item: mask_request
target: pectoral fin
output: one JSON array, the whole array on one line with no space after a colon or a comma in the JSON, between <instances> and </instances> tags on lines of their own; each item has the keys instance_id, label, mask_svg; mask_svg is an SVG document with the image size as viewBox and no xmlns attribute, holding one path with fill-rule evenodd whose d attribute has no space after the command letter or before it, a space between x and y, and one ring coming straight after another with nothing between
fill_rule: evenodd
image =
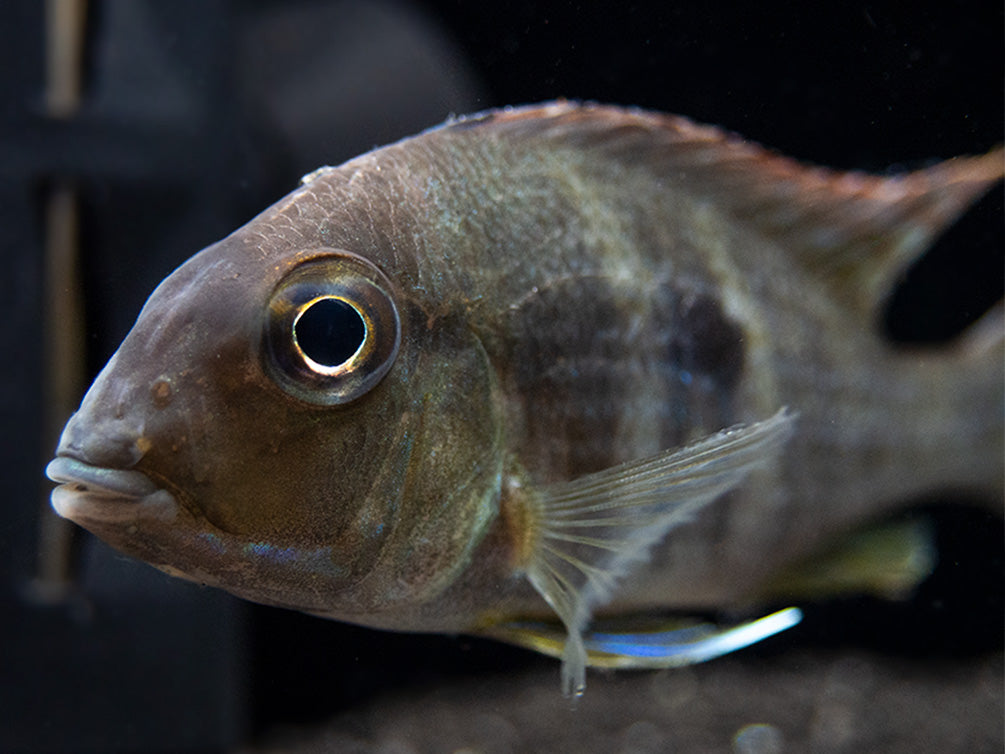
<instances>
[{"instance_id":1,"label":"pectoral fin","mask_svg":"<svg viewBox=\"0 0 1005 754\"><path fill-rule=\"evenodd\" d=\"M623 621L604 621L582 634L586 657L586 664L593 667L651 669L677 667L704 662L754 644L798 624L803 616L798 608L790 607L748 622L727 626L693 620L660 618L643 621L635 620L630 628L620 625ZM557 658L563 657L566 635L561 625L536 622L514 622L493 627L486 634L492 637Z\"/></svg>"},{"instance_id":2,"label":"pectoral fin","mask_svg":"<svg viewBox=\"0 0 1005 754\"><path fill-rule=\"evenodd\" d=\"M566 695L583 694L588 653L582 635L596 607L608 602L618 581L648 558L650 548L664 537L670 529L692 518L701 508L738 485L752 469L775 458L791 434L794 416L784 409L766 421L725 430L686 447L538 490L532 501L536 515L533 550L526 572L529 580L556 613L568 631L563 652L562 685Z\"/></svg>"}]
</instances>

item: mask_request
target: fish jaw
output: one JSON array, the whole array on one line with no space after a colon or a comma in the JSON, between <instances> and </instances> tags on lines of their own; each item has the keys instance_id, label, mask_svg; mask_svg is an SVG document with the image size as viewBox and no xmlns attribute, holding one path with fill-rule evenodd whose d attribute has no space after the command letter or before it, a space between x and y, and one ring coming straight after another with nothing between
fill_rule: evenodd
<instances>
[{"instance_id":1,"label":"fish jaw","mask_svg":"<svg viewBox=\"0 0 1005 754\"><path fill-rule=\"evenodd\" d=\"M283 589L270 593L253 587L257 580L265 577L270 564L266 559L277 551L285 560L296 559L290 548L277 548L207 527L206 522L197 518L172 491L159 486L146 474L138 470L97 466L67 454L59 454L46 468L46 475L59 485L53 490L51 501L54 509L60 516L72 521L126 555L145 562L168 575L204 585L218 587L253 601L301 609L301 605L284 603ZM324 574L328 552L302 553L303 568Z\"/></svg>"},{"instance_id":2,"label":"fish jaw","mask_svg":"<svg viewBox=\"0 0 1005 754\"><path fill-rule=\"evenodd\" d=\"M60 484L52 492L52 506L59 515L89 529L126 525L140 518L153 518L166 523L175 520L178 514L178 503L171 493L157 486L143 473L135 470L106 468L93 465L68 455L59 455L46 468L47 477Z\"/></svg>"},{"instance_id":3,"label":"fish jaw","mask_svg":"<svg viewBox=\"0 0 1005 754\"><path fill-rule=\"evenodd\" d=\"M169 548L179 544L179 535L191 528L192 515L185 507L177 491L168 489L138 467L152 443L144 431L144 417L126 408L138 404L136 396L111 374L119 357L116 353L85 396L78 411L70 418L61 436L55 457L46 468L46 476L59 485L52 491L51 502L54 512L90 532L124 554L146 561L155 567L190 580L198 579L171 566L175 560Z\"/></svg>"},{"instance_id":4,"label":"fish jaw","mask_svg":"<svg viewBox=\"0 0 1005 754\"><path fill-rule=\"evenodd\" d=\"M203 525L171 491L159 486L146 474L138 470L98 466L66 453L60 453L46 467L46 475L59 485L52 491L51 504L59 515L75 523L126 555L145 562L168 575L200 584L222 588L253 601L292 607L283 602L281 593L263 596L260 591L247 587L244 575L261 567L262 563L249 563L244 559L250 548L254 552L274 550L261 542L252 542L219 530L202 531ZM325 558L316 558L323 567Z\"/></svg>"}]
</instances>

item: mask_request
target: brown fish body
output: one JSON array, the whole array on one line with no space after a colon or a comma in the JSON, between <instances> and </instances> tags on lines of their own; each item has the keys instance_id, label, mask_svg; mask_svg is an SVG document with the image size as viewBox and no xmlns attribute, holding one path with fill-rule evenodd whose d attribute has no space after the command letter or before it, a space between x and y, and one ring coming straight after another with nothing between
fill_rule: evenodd
<instances>
[{"instance_id":1,"label":"brown fish body","mask_svg":"<svg viewBox=\"0 0 1005 754\"><path fill-rule=\"evenodd\" d=\"M421 146L409 140L334 172L322 174L306 188L321 209L347 178L368 196L384 196L387 203L373 214L394 217L396 251L384 263L397 270L415 260L414 283L429 330L455 315L478 336L497 384L496 408L475 415L498 414L510 473L537 483L569 479L686 443L724 427L768 416L784 404L794 407L800 418L780 470L730 497L670 537L649 566L618 594L617 609L719 607L748 601L760 581L836 536L934 489L993 490L1000 479L1001 457L993 443L977 451L958 440L977 431L991 440L1000 435L1001 400L986 390L962 390L954 403L951 388L963 378L958 359L895 353L880 337L873 322L848 304L860 290L838 299L810 264L796 265L786 239L733 207L717 205L718 185L698 194L683 168L676 182L631 159L632 139L600 155L586 147L609 138L602 125L577 144L575 117L565 133L533 121L485 135L477 124L432 132ZM850 194L868 196L881 182L864 176L844 179ZM761 160L776 169L802 170L759 152L743 169L757 171ZM722 134L680 121L678 125L719 143ZM538 596L523 589L519 613L530 612ZM949 210L933 211L922 219L934 230ZM819 171L817 191L825 191L833 178ZM422 611L442 618L445 606L432 603ZM483 595L484 574L476 572L473 593ZM381 188L389 172L399 183L394 189ZM938 180L916 176L914 190ZM500 535L504 549L518 535ZM484 549L500 547L493 537Z\"/></svg>"},{"instance_id":2,"label":"brown fish body","mask_svg":"<svg viewBox=\"0 0 1005 754\"><path fill-rule=\"evenodd\" d=\"M154 494L143 500L150 514L121 513L107 500L62 510L104 539L160 567L256 600L375 626L408 630L476 631L501 620L547 615L550 608L524 576L538 551L539 491L695 442L726 427L763 421L787 406L793 421L782 451L642 553L598 613L737 606L757 600L774 575L844 533L939 485L1000 493L1002 470L1000 340L927 356L896 353L875 333L875 312L893 278L979 193L1002 174L1001 155L957 160L895 180L811 170L683 118L560 103L455 122L308 177L303 187L179 269L161 285L65 432L60 454L98 468L137 470L178 503L173 509ZM371 286L396 304L399 349L386 374L357 397L336 405L316 405L278 387L262 335L266 318L283 314L275 293L303 268L325 271L329 265Z\"/></svg>"}]
</instances>

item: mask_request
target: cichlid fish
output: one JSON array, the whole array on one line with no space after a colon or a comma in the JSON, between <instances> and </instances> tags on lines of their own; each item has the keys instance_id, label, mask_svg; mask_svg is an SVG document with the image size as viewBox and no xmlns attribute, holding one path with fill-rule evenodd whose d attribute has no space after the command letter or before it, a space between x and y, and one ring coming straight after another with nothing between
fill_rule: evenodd
<instances>
[{"instance_id":1,"label":"cichlid fish","mask_svg":"<svg viewBox=\"0 0 1005 754\"><path fill-rule=\"evenodd\" d=\"M1003 176L1002 149L899 176L879 177L803 166L714 128L642 110L559 102L469 116L305 177L301 187L234 233L191 258L160 285L66 427L47 475L61 484L52 494L55 509L122 551L166 571L260 602L379 628L487 634L562 656L565 692L582 693L586 665L665 666L708 659L794 624L795 608L731 628L703 625L667 632L666 615L741 608L792 597L808 563L828 561L832 572L852 573L832 545L919 494L942 488L976 491L1000 505L1003 473L1003 326L997 309L948 349L893 349L878 333L877 314L895 279L970 203ZM896 531L901 554L872 563L846 587L896 591L918 582L930 562L922 530Z\"/></svg>"}]
</instances>

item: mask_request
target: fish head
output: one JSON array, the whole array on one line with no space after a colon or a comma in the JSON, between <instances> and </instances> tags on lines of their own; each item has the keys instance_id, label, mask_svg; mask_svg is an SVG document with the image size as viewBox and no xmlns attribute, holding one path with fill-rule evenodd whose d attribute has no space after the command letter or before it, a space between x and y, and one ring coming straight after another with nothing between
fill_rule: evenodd
<instances>
[{"instance_id":1,"label":"fish head","mask_svg":"<svg viewBox=\"0 0 1005 754\"><path fill-rule=\"evenodd\" d=\"M280 244L255 222L195 256L168 277L149 298L134 327L94 383L64 431L48 476L62 484L53 492L53 508L118 549L174 575L223 588L245 598L365 623L368 615L421 601L450 582L487 526L497 504L500 461L493 378L485 352L461 316L444 316L431 325L424 300L399 282L386 260L368 258L364 253L310 243Z\"/></svg>"}]
</instances>

